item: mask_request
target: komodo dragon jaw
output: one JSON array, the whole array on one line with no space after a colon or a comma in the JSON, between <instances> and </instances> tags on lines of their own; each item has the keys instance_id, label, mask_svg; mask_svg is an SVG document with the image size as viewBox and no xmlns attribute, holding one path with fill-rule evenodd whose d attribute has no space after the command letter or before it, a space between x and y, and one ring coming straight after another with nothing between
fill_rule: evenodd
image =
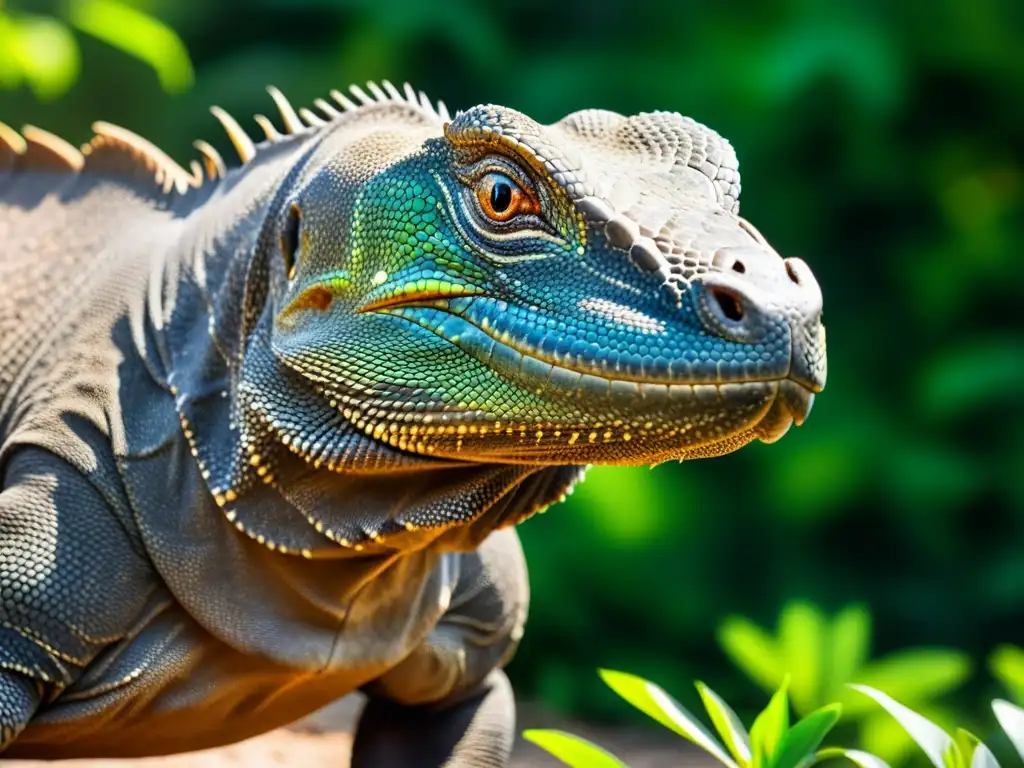
<instances>
[{"instance_id":1,"label":"komodo dragon jaw","mask_svg":"<svg viewBox=\"0 0 1024 768\"><path fill-rule=\"evenodd\" d=\"M402 451L460 460L541 464L640 464L724 454L757 439L772 442L803 421L826 378L821 292L806 263L780 257L754 228L738 215L739 178L732 146L712 131L675 113L658 112L626 117L599 109L577 112L548 127L504 106L479 106L427 126L416 142L370 135L363 148L385 165L353 189L350 168L335 164L335 153L351 152L350 145L332 150L330 126L287 203L280 248L289 271L277 306L272 345L276 358L319 385L355 428Z\"/></svg>"}]
</instances>

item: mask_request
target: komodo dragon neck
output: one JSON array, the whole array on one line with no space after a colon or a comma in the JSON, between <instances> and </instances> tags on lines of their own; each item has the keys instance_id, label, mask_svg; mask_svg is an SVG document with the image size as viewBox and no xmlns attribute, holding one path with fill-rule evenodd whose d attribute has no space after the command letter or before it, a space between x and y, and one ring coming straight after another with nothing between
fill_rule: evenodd
<instances>
[{"instance_id":1,"label":"komodo dragon neck","mask_svg":"<svg viewBox=\"0 0 1024 768\"><path fill-rule=\"evenodd\" d=\"M285 281L270 257L277 247L277 224L288 199L328 135L342 133L352 142L383 127L412 147L431 131L439 132L443 116L424 99L393 93L368 96L358 106L338 94L343 113L321 102L334 116L329 123L306 111L304 124L280 93L272 89L288 133L280 134L261 116L267 139L256 146L228 114L215 108L244 163L229 172L220 156L205 142L196 142L204 156L204 170L194 163L190 175L150 143L119 127L97 123L97 135L84 149L84 157L56 137L31 128L20 146L8 130L5 160L27 174L46 177L68 202L103 193L104 188L130 192L136 205L120 213L121 225L130 231L115 249L154 251L145 302L132 320L140 358L157 383L173 395L180 423L209 494L233 526L272 551L308 557L333 557L420 548L443 536L446 547L473 548L494 528L515 523L559 499L582 475L582 468L476 463L420 456L391 448L356 429L314 384L278 363L267 339L272 319L268 299ZM145 232L130 224L136 207L147 210ZM356 152L349 161L357 177L365 160Z\"/></svg>"}]
</instances>

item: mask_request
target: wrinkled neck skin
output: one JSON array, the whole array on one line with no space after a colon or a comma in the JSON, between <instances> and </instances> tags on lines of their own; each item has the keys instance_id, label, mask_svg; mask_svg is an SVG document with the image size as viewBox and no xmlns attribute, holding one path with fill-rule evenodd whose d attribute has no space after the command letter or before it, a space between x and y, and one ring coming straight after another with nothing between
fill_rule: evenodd
<instances>
[{"instance_id":1,"label":"wrinkled neck skin","mask_svg":"<svg viewBox=\"0 0 1024 768\"><path fill-rule=\"evenodd\" d=\"M403 552L437 545L441 551L473 549L494 529L514 524L558 501L582 476L584 468L471 463L431 458L398 451L358 431L316 386L276 360L269 341L274 296L286 278L278 257L279 222L291 192L312 163L322 137L316 133L295 136L262 150L259 157L212 189L175 225L181 234L154 279L160 290L150 290L149 322L183 428L208 489L223 514L238 530L274 551L316 559ZM282 439L284 432L303 435L303 446Z\"/></svg>"}]
</instances>

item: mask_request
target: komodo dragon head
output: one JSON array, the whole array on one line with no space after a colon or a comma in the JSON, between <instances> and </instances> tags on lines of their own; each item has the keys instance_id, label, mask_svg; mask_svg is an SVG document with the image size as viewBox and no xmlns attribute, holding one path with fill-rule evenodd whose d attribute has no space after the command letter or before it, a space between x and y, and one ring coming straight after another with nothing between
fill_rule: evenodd
<instances>
[{"instance_id":1,"label":"komodo dragon head","mask_svg":"<svg viewBox=\"0 0 1024 768\"><path fill-rule=\"evenodd\" d=\"M721 455L757 439L770 443L804 420L825 380L825 341L820 287L803 261L783 258L738 213L738 162L728 142L695 121L665 111L626 117L598 109L577 112L548 127L504 106L478 106L450 117L442 105L385 82L315 102L321 113L295 109L273 88L286 133L257 115L268 139L257 146L228 114L214 107L244 163L231 172L210 144L196 142L206 161L186 171L153 145L125 129L100 122L83 152L36 128L21 136L0 125L0 168L71 172L80 198L112 187L148 213L108 250L156 247L149 319L141 322L144 358L158 341L182 431L206 486L233 525L272 550L333 558L337 547L418 547L452 529L443 546L471 548L494 527L516 523L564 496L590 463L637 464Z\"/></svg>"},{"instance_id":2,"label":"komodo dragon head","mask_svg":"<svg viewBox=\"0 0 1024 768\"><path fill-rule=\"evenodd\" d=\"M280 247L288 280L277 296L271 341L277 359L315 383L357 429L402 451L472 461L544 464L641 464L725 454L757 439L770 443L804 420L825 381L826 364L821 291L808 266L798 258L783 259L738 212L740 185L736 156L727 140L692 120L667 111L625 116L597 109L578 112L545 126L510 108L476 106L448 120L426 116L414 134L374 122L334 143L325 138L282 208Z\"/></svg>"}]
</instances>

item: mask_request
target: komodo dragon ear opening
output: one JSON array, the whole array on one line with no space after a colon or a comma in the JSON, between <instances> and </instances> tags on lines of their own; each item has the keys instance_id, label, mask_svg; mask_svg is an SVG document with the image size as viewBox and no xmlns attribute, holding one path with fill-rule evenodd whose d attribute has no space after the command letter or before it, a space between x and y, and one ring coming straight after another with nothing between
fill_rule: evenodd
<instances>
[{"instance_id":1,"label":"komodo dragon ear opening","mask_svg":"<svg viewBox=\"0 0 1024 768\"><path fill-rule=\"evenodd\" d=\"M281 234L281 250L284 262L285 270L289 280L294 279L297 265L297 256L301 243L301 225L302 211L298 204L291 204Z\"/></svg>"}]
</instances>

